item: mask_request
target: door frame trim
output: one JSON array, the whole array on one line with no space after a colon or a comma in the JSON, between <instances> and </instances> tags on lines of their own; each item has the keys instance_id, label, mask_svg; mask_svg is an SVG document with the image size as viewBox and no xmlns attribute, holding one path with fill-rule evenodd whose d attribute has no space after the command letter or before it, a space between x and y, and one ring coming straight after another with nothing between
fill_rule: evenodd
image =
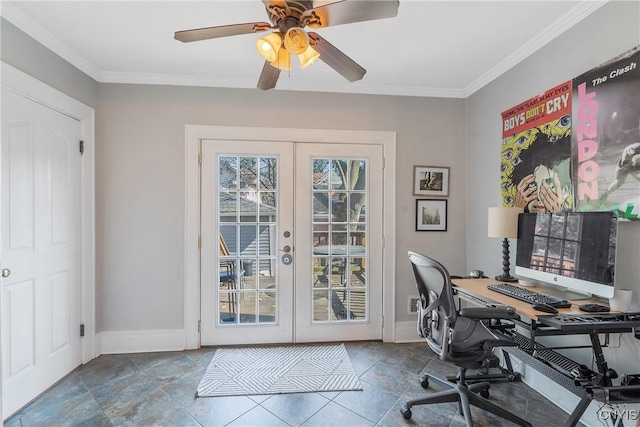
<instances>
[{"instance_id":1,"label":"door frame trim","mask_svg":"<svg viewBox=\"0 0 640 427\"><path fill-rule=\"evenodd\" d=\"M81 341L81 359L83 364L88 362L97 356L95 333L96 328L95 313L95 170L95 113L94 109L42 82L6 63L1 61L2 87L17 93L45 106L77 120L80 125L80 137L84 142L84 152L80 160L80 231L81 235L80 250L80 287L81 297L80 320L84 327L84 336Z\"/></svg>"},{"instance_id":2,"label":"door frame trim","mask_svg":"<svg viewBox=\"0 0 640 427\"><path fill-rule=\"evenodd\" d=\"M198 240L200 232L200 168L198 158L203 140L292 141L298 143L372 144L383 146L384 169L383 174L384 179L383 198L385 209L383 221L383 233L385 244L383 251L383 318L388 320L383 321L383 341L392 343L395 339L395 245L396 203L395 197L396 179L396 133L391 131L368 131L280 128L234 127L197 125L185 125L185 298L185 349L195 349L200 347L200 335L198 328L200 317L200 252L198 248Z\"/></svg>"}]
</instances>

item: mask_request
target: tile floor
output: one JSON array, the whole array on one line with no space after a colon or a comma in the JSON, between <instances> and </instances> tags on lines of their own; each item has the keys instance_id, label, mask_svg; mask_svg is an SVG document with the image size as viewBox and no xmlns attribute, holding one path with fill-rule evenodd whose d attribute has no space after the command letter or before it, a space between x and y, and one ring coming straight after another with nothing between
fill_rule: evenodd
<instances>
[{"instance_id":1,"label":"tile floor","mask_svg":"<svg viewBox=\"0 0 640 427\"><path fill-rule=\"evenodd\" d=\"M5 422L7 427L50 426L322 426L374 426L385 427L411 425L430 426L465 426L464 419L458 412L458 404L452 403L412 407L412 420L404 420L399 410L406 400L443 387L434 383L426 391L418 384L421 372L432 372L452 376L456 368L439 360L424 343L395 344L376 342L345 343L350 358L363 386L363 391L311 393L204 398L195 398L195 390L215 350L212 346L193 351L103 355L75 370L47 392ZM569 416L548 400L521 382L503 382L491 384L491 399L530 421L535 426L562 426ZM512 424L473 408L474 425L495 427Z\"/></svg>"}]
</instances>

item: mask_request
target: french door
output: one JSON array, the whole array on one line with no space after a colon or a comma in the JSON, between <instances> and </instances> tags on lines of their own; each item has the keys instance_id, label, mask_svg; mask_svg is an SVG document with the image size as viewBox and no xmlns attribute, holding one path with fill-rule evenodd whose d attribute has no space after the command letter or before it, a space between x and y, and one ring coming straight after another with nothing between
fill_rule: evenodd
<instances>
[{"instance_id":1,"label":"french door","mask_svg":"<svg viewBox=\"0 0 640 427\"><path fill-rule=\"evenodd\" d=\"M378 145L202 140L201 197L201 344L208 345L378 339L382 338L382 147Z\"/></svg>"}]
</instances>

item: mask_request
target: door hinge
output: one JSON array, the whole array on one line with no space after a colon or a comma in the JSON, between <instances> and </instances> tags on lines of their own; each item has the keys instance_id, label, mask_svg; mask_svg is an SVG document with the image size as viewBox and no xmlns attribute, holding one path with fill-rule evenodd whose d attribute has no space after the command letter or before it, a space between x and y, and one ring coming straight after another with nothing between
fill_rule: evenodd
<instances>
[{"instance_id":1,"label":"door hinge","mask_svg":"<svg viewBox=\"0 0 640 427\"><path fill-rule=\"evenodd\" d=\"M199 319L197 328L199 333L201 332L201 322Z\"/></svg>"},{"instance_id":2,"label":"door hinge","mask_svg":"<svg viewBox=\"0 0 640 427\"><path fill-rule=\"evenodd\" d=\"M199 236L198 239L198 249L201 249L201 236Z\"/></svg>"},{"instance_id":3,"label":"door hinge","mask_svg":"<svg viewBox=\"0 0 640 427\"><path fill-rule=\"evenodd\" d=\"M79 150L80 154L83 154L84 152L84 142L85 141L81 140L79 142Z\"/></svg>"},{"instance_id":4,"label":"door hinge","mask_svg":"<svg viewBox=\"0 0 640 427\"><path fill-rule=\"evenodd\" d=\"M200 151L198 154L198 164L201 165L202 165L202 154Z\"/></svg>"},{"instance_id":5,"label":"door hinge","mask_svg":"<svg viewBox=\"0 0 640 427\"><path fill-rule=\"evenodd\" d=\"M85 326L86 325L82 324L80 326L80 337L84 337L85 335Z\"/></svg>"}]
</instances>

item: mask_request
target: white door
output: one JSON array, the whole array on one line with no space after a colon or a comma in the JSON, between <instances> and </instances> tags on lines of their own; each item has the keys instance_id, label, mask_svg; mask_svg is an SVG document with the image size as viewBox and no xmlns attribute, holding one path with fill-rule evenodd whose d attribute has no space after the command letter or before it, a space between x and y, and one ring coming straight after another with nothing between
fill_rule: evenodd
<instances>
[{"instance_id":1,"label":"white door","mask_svg":"<svg viewBox=\"0 0 640 427\"><path fill-rule=\"evenodd\" d=\"M291 316L292 300L293 266L281 262L284 246L293 244L293 180L291 174L293 167L293 144L289 142L264 142L216 141L204 140L202 144L201 245L201 341L203 345L226 344L291 342L293 324Z\"/></svg>"},{"instance_id":2,"label":"white door","mask_svg":"<svg viewBox=\"0 0 640 427\"><path fill-rule=\"evenodd\" d=\"M332 144L296 144L295 257L295 342L382 339L382 300L383 206L382 202L383 176L382 145Z\"/></svg>"},{"instance_id":3,"label":"white door","mask_svg":"<svg viewBox=\"0 0 640 427\"><path fill-rule=\"evenodd\" d=\"M202 144L201 207L201 341L203 345L378 339L382 338L382 146L374 145L204 140Z\"/></svg>"},{"instance_id":4,"label":"white door","mask_svg":"<svg viewBox=\"0 0 640 427\"><path fill-rule=\"evenodd\" d=\"M2 287L2 343L3 413L7 417L42 392L81 363L80 330L80 155L79 151L80 125L78 121L3 87L2 94Z\"/></svg>"}]
</instances>

